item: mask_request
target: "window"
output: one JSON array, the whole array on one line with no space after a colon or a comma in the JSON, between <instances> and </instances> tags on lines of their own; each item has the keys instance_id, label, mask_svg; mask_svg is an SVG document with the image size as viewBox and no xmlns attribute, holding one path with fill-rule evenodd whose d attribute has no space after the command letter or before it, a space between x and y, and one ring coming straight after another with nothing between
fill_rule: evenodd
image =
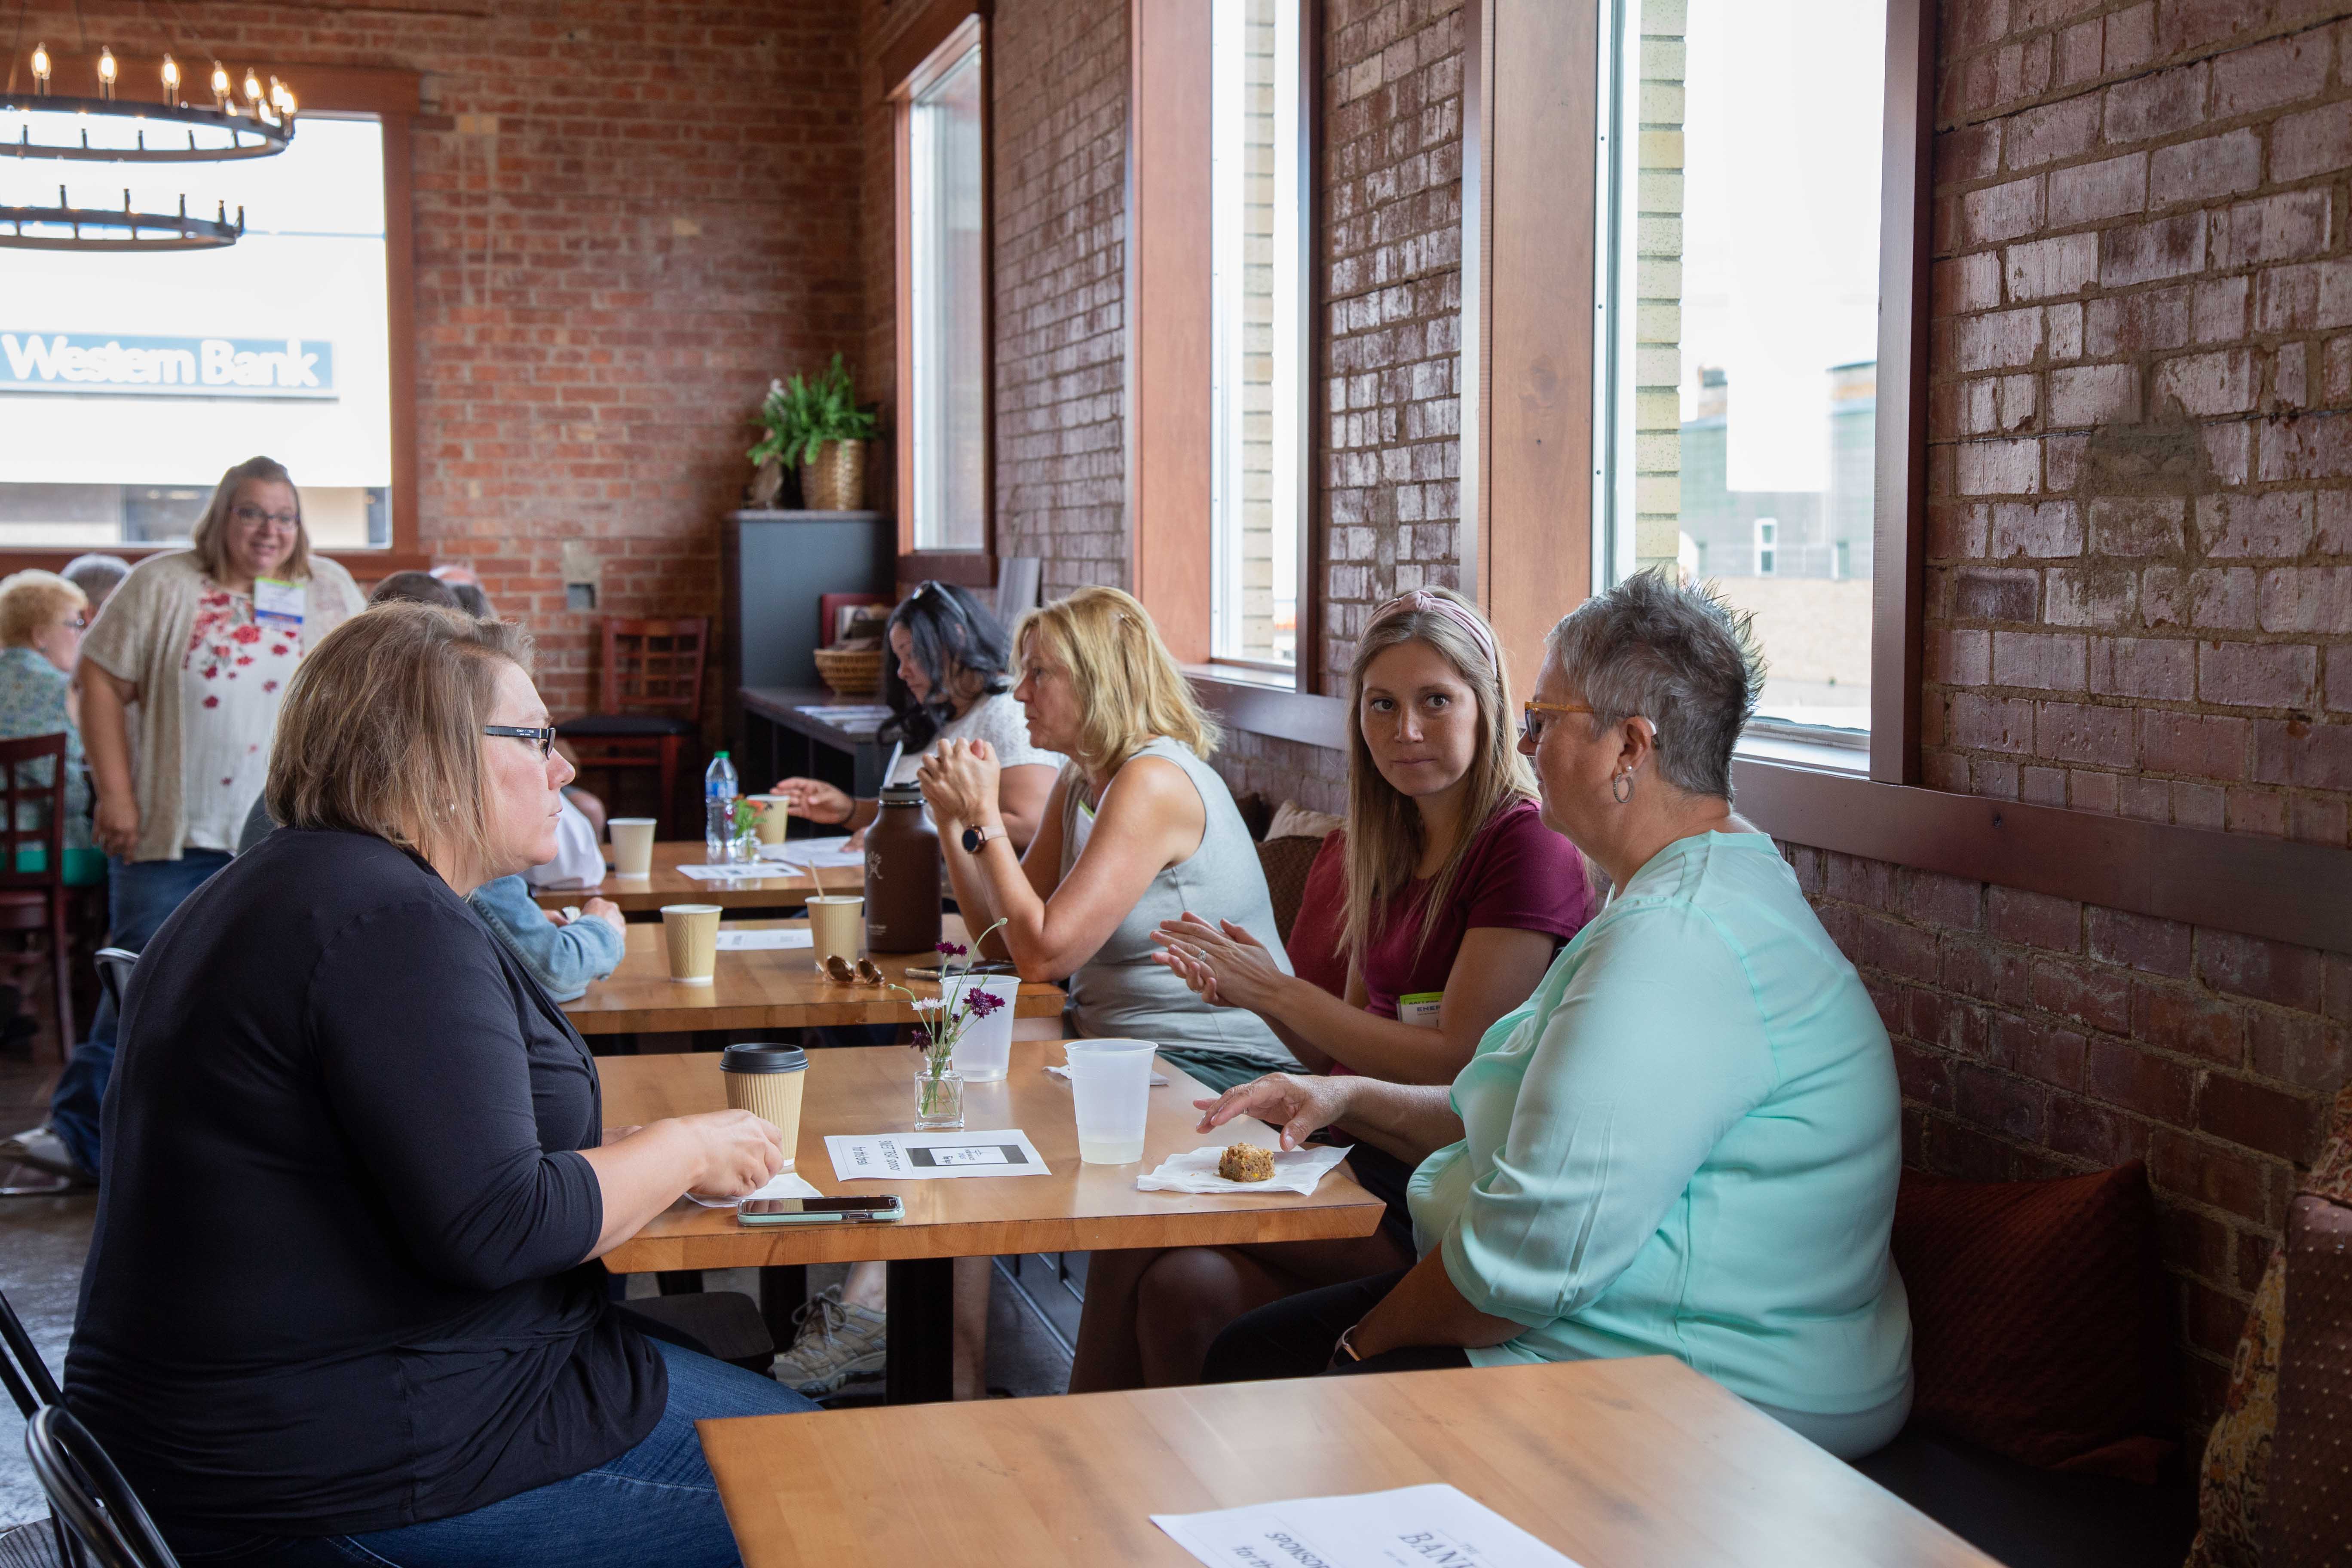
<instances>
[{"instance_id":1,"label":"window","mask_svg":"<svg viewBox=\"0 0 2352 1568\"><path fill-rule=\"evenodd\" d=\"M117 205L124 186L140 210L211 213L219 201L247 216L245 237L225 249L154 256L0 249L0 548L64 550L185 540L226 468L260 452L286 463L299 486L312 541L335 551L392 544L394 430L389 323L383 127L376 119L305 114L290 148L275 157L230 163L102 164L0 159L0 205L54 205L61 175L77 205ZM0 136L14 142L26 116L0 113Z\"/></svg>"},{"instance_id":2,"label":"window","mask_svg":"<svg viewBox=\"0 0 2352 1568\"><path fill-rule=\"evenodd\" d=\"M1301 108L1299 80L1299 0L1215 0L1212 21L1211 258L1213 333L1212 398L1213 647L1217 658L1290 668L1297 662L1303 426L1302 382Z\"/></svg>"},{"instance_id":3,"label":"window","mask_svg":"<svg viewBox=\"0 0 2352 1568\"><path fill-rule=\"evenodd\" d=\"M1679 557L1754 616L1771 664L1758 717L1785 725L1866 734L1870 721L1881 175L1887 62L1886 0L1614 0L1615 47L1602 53L1600 293L1606 319L1598 338L1595 578L1600 584Z\"/></svg>"},{"instance_id":4,"label":"window","mask_svg":"<svg viewBox=\"0 0 2352 1568\"><path fill-rule=\"evenodd\" d=\"M908 299L904 319L909 338L908 427L912 545L919 551L987 551L989 503L983 77L978 23L963 26L909 81L906 102Z\"/></svg>"}]
</instances>

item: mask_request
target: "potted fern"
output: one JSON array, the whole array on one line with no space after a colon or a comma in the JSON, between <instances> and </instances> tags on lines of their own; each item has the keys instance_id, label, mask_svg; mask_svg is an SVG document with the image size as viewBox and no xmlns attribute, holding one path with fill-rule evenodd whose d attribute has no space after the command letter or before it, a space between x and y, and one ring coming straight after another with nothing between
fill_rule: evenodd
<instances>
[{"instance_id":1,"label":"potted fern","mask_svg":"<svg viewBox=\"0 0 2352 1568\"><path fill-rule=\"evenodd\" d=\"M864 505L865 443L875 435L877 420L873 411L856 406L852 378L840 353L835 354L828 369L812 379L797 374L787 382L772 381L757 419L769 434L746 455L755 466L773 461L800 468L804 506L814 510L859 510Z\"/></svg>"}]
</instances>

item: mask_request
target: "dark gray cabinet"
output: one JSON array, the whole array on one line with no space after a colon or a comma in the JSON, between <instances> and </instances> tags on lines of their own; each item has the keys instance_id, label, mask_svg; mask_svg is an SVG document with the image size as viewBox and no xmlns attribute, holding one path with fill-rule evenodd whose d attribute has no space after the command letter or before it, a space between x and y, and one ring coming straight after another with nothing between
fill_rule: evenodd
<instances>
[{"instance_id":1,"label":"dark gray cabinet","mask_svg":"<svg viewBox=\"0 0 2352 1568\"><path fill-rule=\"evenodd\" d=\"M832 593L865 593L888 595L893 590L898 541L895 519L877 511L740 510L729 514L722 536L722 599L726 616L724 700L726 731L731 745L743 742L742 687L813 688L821 685L812 656L820 639L820 597Z\"/></svg>"}]
</instances>

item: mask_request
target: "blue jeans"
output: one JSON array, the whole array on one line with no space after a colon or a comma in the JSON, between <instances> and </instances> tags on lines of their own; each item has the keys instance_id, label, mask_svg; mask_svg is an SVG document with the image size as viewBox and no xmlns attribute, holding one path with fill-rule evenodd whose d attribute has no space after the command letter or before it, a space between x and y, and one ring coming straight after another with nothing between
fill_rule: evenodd
<instances>
[{"instance_id":1,"label":"blue jeans","mask_svg":"<svg viewBox=\"0 0 2352 1568\"><path fill-rule=\"evenodd\" d=\"M166 919L204 882L228 864L232 856L224 851L189 848L180 860L126 861L109 858L110 945L142 952ZM92 1175L100 1170L101 1106L115 1058L119 1019L113 1003L102 994L87 1038L76 1047L52 1097L48 1122L76 1161Z\"/></svg>"},{"instance_id":2,"label":"blue jeans","mask_svg":"<svg viewBox=\"0 0 2352 1568\"><path fill-rule=\"evenodd\" d=\"M189 1565L250 1562L269 1568L479 1568L486 1563L504 1568L739 1568L740 1558L693 1424L698 1419L807 1412L817 1408L811 1401L761 1375L659 1341L652 1342L667 1362L669 1387L666 1410L653 1431L636 1447L597 1468L531 1489L465 1514L398 1529L325 1538L229 1541L174 1531L175 1552Z\"/></svg>"}]
</instances>

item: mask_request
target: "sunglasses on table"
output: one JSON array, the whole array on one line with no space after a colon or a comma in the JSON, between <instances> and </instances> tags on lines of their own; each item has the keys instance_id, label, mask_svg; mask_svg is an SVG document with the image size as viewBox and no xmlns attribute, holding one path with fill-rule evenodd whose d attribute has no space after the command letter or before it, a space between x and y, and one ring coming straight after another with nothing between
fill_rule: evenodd
<instances>
[{"instance_id":1,"label":"sunglasses on table","mask_svg":"<svg viewBox=\"0 0 2352 1568\"><path fill-rule=\"evenodd\" d=\"M558 731L552 727L537 728L499 725L485 725L483 733L489 736L516 738L534 743L543 759L549 757L558 738Z\"/></svg>"},{"instance_id":2,"label":"sunglasses on table","mask_svg":"<svg viewBox=\"0 0 2352 1568\"><path fill-rule=\"evenodd\" d=\"M1549 703L1530 700L1524 702L1519 735L1522 741L1531 745L1539 744L1549 721L1541 715L1593 714L1597 710L1589 705Z\"/></svg>"}]
</instances>

